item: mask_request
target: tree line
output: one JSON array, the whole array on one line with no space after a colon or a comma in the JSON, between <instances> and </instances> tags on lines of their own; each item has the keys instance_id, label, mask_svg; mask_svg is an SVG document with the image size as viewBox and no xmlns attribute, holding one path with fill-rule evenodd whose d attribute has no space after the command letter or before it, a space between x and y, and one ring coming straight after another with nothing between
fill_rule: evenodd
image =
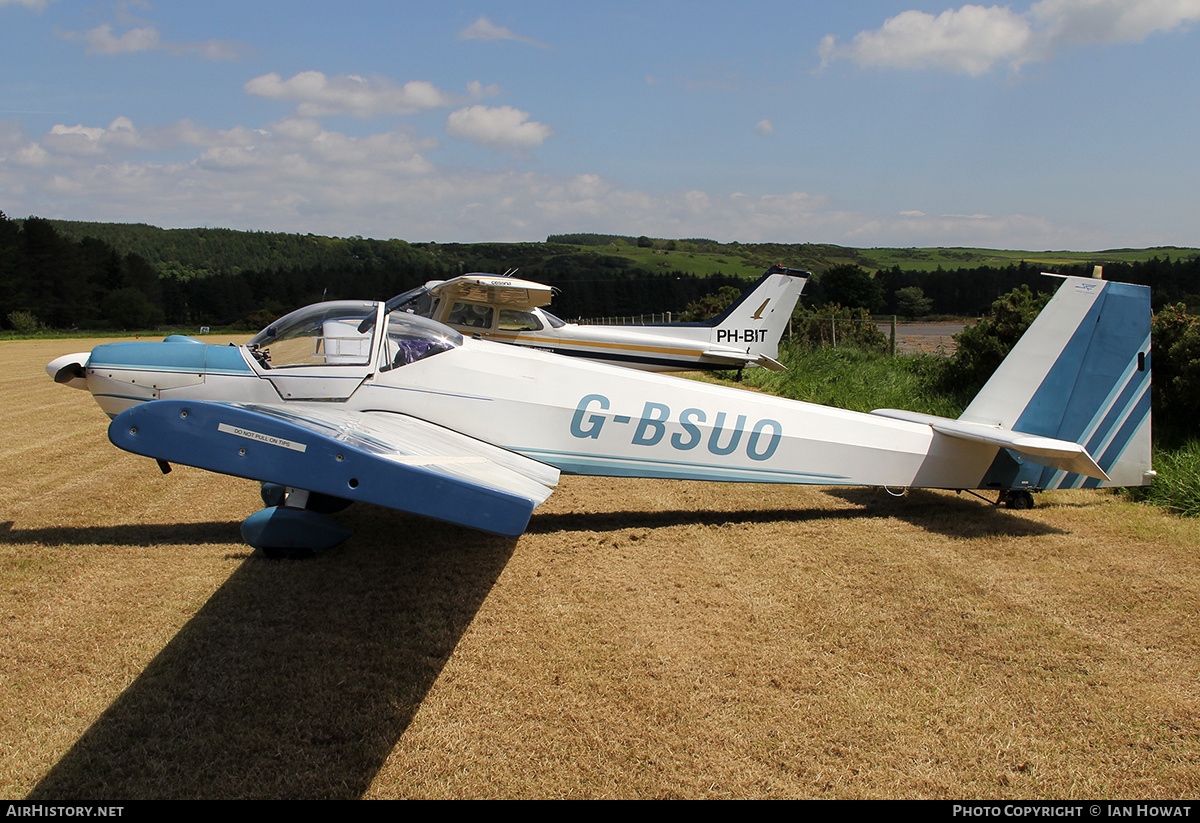
<instances>
[{"instance_id":1,"label":"tree line","mask_svg":"<svg viewBox=\"0 0 1200 823\"><path fill-rule=\"evenodd\" d=\"M431 280L442 280L469 272L500 273L519 267L521 277L559 288L552 310L567 316L676 311L714 289L744 281L732 275L701 277L680 272L649 271L624 258L557 244L411 244L398 240L339 238L204 229L176 230L96 224L61 224L35 217L15 222L0 212L0 327L26 332L51 329L142 329L160 326L238 326L255 330L290 310L327 299L385 299Z\"/></svg>"},{"instance_id":2,"label":"tree line","mask_svg":"<svg viewBox=\"0 0 1200 823\"><path fill-rule=\"evenodd\" d=\"M920 316L929 314L977 317L985 314L996 300L1017 288L1025 288L1036 294L1049 294L1056 290L1059 280L1044 276L1042 266L1025 262L999 267L995 266L909 271L895 267L872 274L856 265L837 265L825 271L805 288L806 301L818 306L828 303L864 308L873 314ZM1155 310L1178 303L1200 306L1200 257L1173 260L1154 257L1147 261L1126 263L1105 263L1103 279L1150 286ZM1092 264L1056 266L1056 275L1092 276Z\"/></svg>"},{"instance_id":3,"label":"tree line","mask_svg":"<svg viewBox=\"0 0 1200 823\"><path fill-rule=\"evenodd\" d=\"M325 299L384 299L426 282L472 272L501 274L516 269L518 276L557 288L552 310L564 318L677 312L726 286L744 290L746 281L730 274L699 276L678 271L651 270L605 246L632 238L609 235L555 235L546 242L446 244L209 229L162 229L150 226L54 221L33 217L17 222L0 213L0 326L7 329L135 329L165 325L257 328L290 310ZM717 244L719 254L771 255L787 265L795 255L815 256L802 304L815 308L835 306L878 314L980 316L1001 296L1022 285L1042 294L1053 290L1056 282L1030 263L913 272L896 267L872 273L855 263L825 264L815 259L836 253L843 259L854 250L814 245ZM1151 286L1156 308L1181 302L1200 305L1200 257L1106 264L1105 277ZM1089 264L1059 269L1063 274L1090 274ZM714 243L700 238L679 242Z\"/></svg>"}]
</instances>

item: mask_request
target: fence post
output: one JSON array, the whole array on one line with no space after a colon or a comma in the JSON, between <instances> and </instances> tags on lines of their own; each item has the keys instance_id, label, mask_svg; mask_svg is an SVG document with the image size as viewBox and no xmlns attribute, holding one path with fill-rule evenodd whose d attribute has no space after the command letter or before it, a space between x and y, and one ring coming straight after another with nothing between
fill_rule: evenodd
<instances>
[{"instance_id":1,"label":"fence post","mask_svg":"<svg viewBox=\"0 0 1200 823\"><path fill-rule=\"evenodd\" d=\"M894 357L896 353L897 318L894 314L891 318L891 332L889 350L890 355Z\"/></svg>"}]
</instances>

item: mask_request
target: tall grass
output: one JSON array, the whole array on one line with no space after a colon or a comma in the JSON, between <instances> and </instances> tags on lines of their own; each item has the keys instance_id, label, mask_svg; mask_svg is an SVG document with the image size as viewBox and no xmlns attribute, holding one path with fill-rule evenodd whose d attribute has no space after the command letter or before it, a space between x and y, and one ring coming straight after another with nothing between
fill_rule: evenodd
<instances>
[{"instance_id":1,"label":"tall grass","mask_svg":"<svg viewBox=\"0 0 1200 823\"><path fill-rule=\"evenodd\" d=\"M1153 455L1153 466L1158 475L1150 485L1128 489L1129 495L1132 499L1149 503L1184 516L1200 516L1200 440L1192 440L1176 448L1155 447Z\"/></svg>"},{"instance_id":2,"label":"tall grass","mask_svg":"<svg viewBox=\"0 0 1200 823\"><path fill-rule=\"evenodd\" d=\"M956 399L934 389L934 377L939 368L938 358L929 355L892 357L883 353L847 347L836 348L822 347L813 349L786 342L781 348L781 360L788 368L782 373L753 368L745 373L746 385L789 398L863 412L881 408L897 408L952 417L962 412Z\"/></svg>"}]
</instances>

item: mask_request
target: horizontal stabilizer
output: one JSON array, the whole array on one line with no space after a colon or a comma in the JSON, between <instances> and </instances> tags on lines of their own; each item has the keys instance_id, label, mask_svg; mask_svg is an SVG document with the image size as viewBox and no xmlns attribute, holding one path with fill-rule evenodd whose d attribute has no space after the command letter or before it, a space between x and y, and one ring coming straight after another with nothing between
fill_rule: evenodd
<instances>
[{"instance_id":1,"label":"horizontal stabilizer","mask_svg":"<svg viewBox=\"0 0 1200 823\"><path fill-rule=\"evenodd\" d=\"M158 400L132 407L115 418L109 428L110 441L122 449L165 461L392 508L498 534L517 536L523 532L534 508L546 499L559 478L556 468L415 418L397 414L295 406L287 408L181 400Z\"/></svg>"},{"instance_id":2,"label":"horizontal stabilizer","mask_svg":"<svg viewBox=\"0 0 1200 823\"><path fill-rule=\"evenodd\" d=\"M765 368L774 371L786 371L786 366L773 358L761 353L751 353L740 351L720 349L710 349L702 352L702 356L709 359L727 362L731 368L753 365Z\"/></svg>"},{"instance_id":3,"label":"horizontal stabilizer","mask_svg":"<svg viewBox=\"0 0 1200 823\"><path fill-rule=\"evenodd\" d=\"M993 445L1013 451L1035 463L1107 481L1108 477L1082 445L1073 442L1007 430L990 425L901 410L880 409L872 411L874 415L928 425L936 432L943 435Z\"/></svg>"}]
</instances>

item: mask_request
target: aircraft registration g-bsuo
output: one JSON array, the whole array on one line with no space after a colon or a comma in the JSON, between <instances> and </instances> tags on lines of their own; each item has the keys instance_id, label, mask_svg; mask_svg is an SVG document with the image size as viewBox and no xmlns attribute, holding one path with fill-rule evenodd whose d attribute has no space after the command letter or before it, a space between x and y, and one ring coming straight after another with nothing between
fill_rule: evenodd
<instances>
[{"instance_id":1,"label":"aircraft registration g-bsuo","mask_svg":"<svg viewBox=\"0 0 1200 823\"><path fill-rule=\"evenodd\" d=\"M700 480L996 491L1013 508L1032 506L1031 491L1056 488L1140 485L1150 480L1150 303L1146 287L1069 276L994 375L958 420L893 410L859 413L469 338L444 325L376 302L330 302L303 308L270 325L244 346L218 346L175 335L162 342L119 342L56 359L46 367L57 382L89 391L110 418L109 438L122 449L155 458L165 471L175 462L262 482L267 507L248 518L241 530L246 541L270 555L329 548L349 536L347 528L317 510L346 500L371 503L503 535L520 535L563 473Z\"/></svg>"},{"instance_id":2,"label":"aircraft registration g-bsuo","mask_svg":"<svg viewBox=\"0 0 1200 823\"><path fill-rule=\"evenodd\" d=\"M650 371L662 372L707 369L740 369L753 365L781 371L777 347L810 272L773 266L727 310L710 321L616 326L570 324L541 309L552 300L552 288L538 283L505 276L470 274L443 281L432 281L389 300L386 308L408 311L443 323L467 335Z\"/></svg>"}]
</instances>

